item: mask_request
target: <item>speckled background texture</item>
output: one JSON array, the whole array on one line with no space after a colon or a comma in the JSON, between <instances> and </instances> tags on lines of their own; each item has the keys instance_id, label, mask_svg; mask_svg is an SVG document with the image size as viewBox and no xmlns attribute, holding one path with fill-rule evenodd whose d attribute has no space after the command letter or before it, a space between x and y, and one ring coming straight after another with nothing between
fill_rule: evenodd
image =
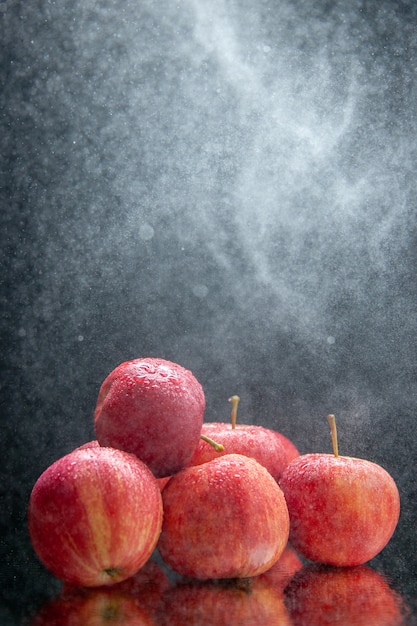
<instances>
[{"instance_id":1,"label":"speckled background texture","mask_svg":"<svg viewBox=\"0 0 417 626\"><path fill-rule=\"evenodd\" d=\"M0 5L1 84L0 97L1 428L0 505L1 589L0 622L12 625L55 591L57 582L37 563L26 533L26 506L33 482L51 461L94 436L92 416L99 387L108 373L123 360L148 355L171 359L192 370L204 387L207 401L206 421L229 419L229 395L240 394L239 420L281 429L303 452L331 450L326 413L337 414L341 454L367 457L385 466L399 484L404 509L395 537L375 563L394 578L412 606L416 606L415 572L417 355L416 324L417 4L411 1L203 0L156 1L76 0L1 0Z\"/></svg>"}]
</instances>

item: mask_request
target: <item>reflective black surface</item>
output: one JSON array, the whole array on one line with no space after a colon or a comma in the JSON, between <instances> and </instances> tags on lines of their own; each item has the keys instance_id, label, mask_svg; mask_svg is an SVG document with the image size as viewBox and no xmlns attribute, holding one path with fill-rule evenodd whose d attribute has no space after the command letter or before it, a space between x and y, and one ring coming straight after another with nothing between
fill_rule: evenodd
<instances>
[{"instance_id":1,"label":"reflective black surface","mask_svg":"<svg viewBox=\"0 0 417 626\"><path fill-rule=\"evenodd\" d=\"M240 420L275 427L294 440L302 452L331 450L325 416L332 411L338 418L341 453L368 458L382 464L396 479L402 498L402 517L392 541L370 565L386 575L408 604L411 624L417 611L416 567L416 294L416 3L409 1L231 1L129 2L77 0L71 2L6 0L0 4L1 78L1 276L1 464L0 468L1 624L17 624L60 590L60 585L37 562L27 538L26 511L30 490L42 470L57 457L93 437L92 414L101 380L121 361L143 355L162 356L190 368L203 384L207 398L207 421L227 419L229 395L240 394Z\"/></svg>"}]
</instances>

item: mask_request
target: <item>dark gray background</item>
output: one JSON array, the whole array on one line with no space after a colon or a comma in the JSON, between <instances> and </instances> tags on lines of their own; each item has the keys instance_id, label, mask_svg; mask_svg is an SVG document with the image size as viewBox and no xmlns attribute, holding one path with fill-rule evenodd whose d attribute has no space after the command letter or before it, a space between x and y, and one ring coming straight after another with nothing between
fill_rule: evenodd
<instances>
[{"instance_id":1,"label":"dark gray background","mask_svg":"<svg viewBox=\"0 0 417 626\"><path fill-rule=\"evenodd\" d=\"M417 4L411 1L207 0L156 1L76 0L4 0L0 1L1 38L1 423L1 561L2 623L11 623L54 591L57 585L34 558L26 533L26 503L37 476L57 457L93 437L92 416L101 380L121 361L147 355L166 357L191 369L203 385L207 399L206 421L229 419L228 396L240 394L240 420L274 427L291 437L302 452L331 450L326 414L334 411L338 420L341 453L370 458L388 469L400 486L403 510L396 536L374 564L391 575L412 606L417 605L414 572L416 504L416 260Z\"/></svg>"}]
</instances>

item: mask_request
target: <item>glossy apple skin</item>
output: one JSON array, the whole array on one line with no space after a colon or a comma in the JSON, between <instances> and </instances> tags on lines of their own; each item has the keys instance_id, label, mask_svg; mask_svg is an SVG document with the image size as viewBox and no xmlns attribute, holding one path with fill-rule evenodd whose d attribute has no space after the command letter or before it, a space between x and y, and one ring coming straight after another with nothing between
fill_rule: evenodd
<instances>
[{"instance_id":1,"label":"glossy apple skin","mask_svg":"<svg viewBox=\"0 0 417 626\"><path fill-rule=\"evenodd\" d=\"M174 474L184 467L192 455L199 440L205 409L205 397L201 384L190 371L175 363L162 359L148 357L123 362L106 377L100 389L94 414L94 426L97 439L101 445L114 447L133 453L147 464L156 477L160 478Z\"/></svg>"},{"instance_id":2,"label":"glossy apple skin","mask_svg":"<svg viewBox=\"0 0 417 626\"><path fill-rule=\"evenodd\" d=\"M241 455L229 454L197 466L187 468L171 478L162 492L164 511L164 522L158 546L162 558L170 568L182 575L199 579L248 577L260 574L270 568L280 557L287 543L289 528L288 510L281 489L266 469L253 459Z\"/></svg>"},{"instance_id":3,"label":"glossy apple skin","mask_svg":"<svg viewBox=\"0 0 417 626\"><path fill-rule=\"evenodd\" d=\"M383 575L365 565L343 568L337 568L314 564L306 566L295 575L285 590L285 603L290 614L293 626L333 626L337 624L353 624L357 626L401 626L408 610L401 596L390 587Z\"/></svg>"},{"instance_id":4,"label":"glossy apple skin","mask_svg":"<svg viewBox=\"0 0 417 626\"><path fill-rule=\"evenodd\" d=\"M101 446L97 440L91 440L79 446L77 449L82 449ZM170 478L170 476L169 476L161 478L157 478L157 482L159 486L161 491Z\"/></svg>"},{"instance_id":5,"label":"glossy apple skin","mask_svg":"<svg viewBox=\"0 0 417 626\"><path fill-rule=\"evenodd\" d=\"M94 586L113 584L134 574L145 564L156 546L161 530L163 512L161 494L156 480L146 465L133 455L119 450L102 447L91 447L76 450L56 461L43 472L34 485L30 498L28 510L29 531L33 547L39 558L50 571L61 580L75 585Z\"/></svg>"},{"instance_id":6,"label":"glossy apple skin","mask_svg":"<svg viewBox=\"0 0 417 626\"><path fill-rule=\"evenodd\" d=\"M281 479L280 484L286 499L290 517L290 541L296 550L309 560L336 566L352 566L366 563L381 551L389 541L397 525L400 511L400 499L397 487L393 479L385 469L370 461L355 458L322 454L308 454L297 457L286 468Z\"/></svg>"},{"instance_id":7,"label":"glossy apple skin","mask_svg":"<svg viewBox=\"0 0 417 626\"><path fill-rule=\"evenodd\" d=\"M233 429L231 423L215 422L208 422L203 424L201 434L211 438L216 442L224 446L224 451L219 452L210 444L200 439L192 457L187 465L192 466L201 464L227 454L241 454L253 458L266 468L277 482L280 478L284 469L288 463L286 452L281 442L271 430L260 426L239 424Z\"/></svg>"}]
</instances>

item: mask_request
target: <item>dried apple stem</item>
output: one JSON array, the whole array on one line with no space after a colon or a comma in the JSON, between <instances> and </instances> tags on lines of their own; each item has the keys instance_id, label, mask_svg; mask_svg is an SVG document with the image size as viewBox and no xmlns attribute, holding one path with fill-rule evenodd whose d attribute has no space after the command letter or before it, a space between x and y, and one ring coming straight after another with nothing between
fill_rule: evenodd
<instances>
[{"instance_id":1,"label":"dried apple stem","mask_svg":"<svg viewBox=\"0 0 417 626\"><path fill-rule=\"evenodd\" d=\"M333 449L334 456L337 457L339 456L338 449L338 443L337 432L335 415L331 414L330 413L327 417L328 422L330 426Z\"/></svg>"},{"instance_id":2,"label":"dried apple stem","mask_svg":"<svg viewBox=\"0 0 417 626\"><path fill-rule=\"evenodd\" d=\"M216 442L212 439L203 434L201 434L200 437L202 440L209 444L218 452L224 451L224 447L223 445Z\"/></svg>"},{"instance_id":3,"label":"dried apple stem","mask_svg":"<svg viewBox=\"0 0 417 626\"><path fill-rule=\"evenodd\" d=\"M235 429L237 420L237 410L240 399L240 397L236 395L233 396L229 398L229 403L230 401L232 405L231 416L231 421L232 429Z\"/></svg>"}]
</instances>

